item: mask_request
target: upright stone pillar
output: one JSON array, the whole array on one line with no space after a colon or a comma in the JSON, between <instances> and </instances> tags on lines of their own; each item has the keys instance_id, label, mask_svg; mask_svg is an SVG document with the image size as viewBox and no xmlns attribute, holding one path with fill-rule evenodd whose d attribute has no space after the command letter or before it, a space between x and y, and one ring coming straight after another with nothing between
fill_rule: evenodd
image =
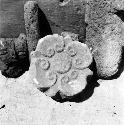
<instances>
[{"instance_id":1,"label":"upright stone pillar","mask_svg":"<svg viewBox=\"0 0 124 125\"><path fill-rule=\"evenodd\" d=\"M28 1L24 6L24 12L25 26L27 37L27 41L29 53L34 50L36 49L34 48L36 48L39 37L40 37L39 32L38 16L38 5L36 1Z\"/></svg>"}]
</instances>

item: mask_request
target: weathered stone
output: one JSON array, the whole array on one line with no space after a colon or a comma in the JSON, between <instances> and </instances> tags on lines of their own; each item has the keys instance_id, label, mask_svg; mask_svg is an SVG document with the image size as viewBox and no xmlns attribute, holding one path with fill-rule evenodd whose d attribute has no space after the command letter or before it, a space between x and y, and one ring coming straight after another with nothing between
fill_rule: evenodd
<instances>
[{"instance_id":1,"label":"weathered stone","mask_svg":"<svg viewBox=\"0 0 124 125\"><path fill-rule=\"evenodd\" d=\"M12 78L20 77L18 76L22 75L27 69L28 71L29 65L29 56L27 51L26 40L26 36L23 34L19 34L21 35L17 38L1 38L0 41L1 41L0 48L1 46L0 51L0 70L3 72L1 73L7 77Z\"/></svg>"},{"instance_id":2,"label":"weathered stone","mask_svg":"<svg viewBox=\"0 0 124 125\"><path fill-rule=\"evenodd\" d=\"M38 14L38 5L36 1L28 1L24 6L24 14L25 26L27 38L27 41L29 53L34 50L35 50L40 34L39 36L39 29Z\"/></svg>"},{"instance_id":3,"label":"weathered stone","mask_svg":"<svg viewBox=\"0 0 124 125\"><path fill-rule=\"evenodd\" d=\"M7 41L11 42L10 46L14 45L13 44L13 39L7 39L9 38L4 39L6 38L1 38L0 41L0 70L2 71L6 69L7 69L7 64L10 59L11 62L11 59L9 58L11 58L9 54L10 54L8 49L9 45L8 47L6 44ZM14 48L14 46L11 48L12 52ZM8 62L7 60L8 58ZM15 52L13 52L13 53L14 53Z\"/></svg>"},{"instance_id":4,"label":"weathered stone","mask_svg":"<svg viewBox=\"0 0 124 125\"><path fill-rule=\"evenodd\" d=\"M82 70L87 67L92 63L92 56L90 51L86 44L83 44L77 41L74 41L68 44L66 49L68 54L72 57L73 57L73 59L72 63L74 67L74 68Z\"/></svg>"},{"instance_id":5,"label":"weathered stone","mask_svg":"<svg viewBox=\"0 0 124 125\"><path fill-rule=\"evenodd\" d=\"M119 29L121 32L121 26L120 29L118 24L111 24L107 26L106 26L104 34L102 34L102 38L101 43L102 41L102 46L97 49L95 53L94 51L94 56L96 63L97 67L97 71L98 75L106 78L110 77L114 75L118 72L120 63L122 59L122 39L121 35L123 34L119 33Z\"/></svg>"},{"instance_id":6,"label":"weathered stone","mask_svg":"<svg viewBox=\"0 0 124 125\"><path fill-rule=\"evenodd\" d=\"M114 8L112 3L107 1L99 0L97 1L91 0L86 3L88 3L87 8L86 21L88 24L87 28L86 29L86 44L90 47L92 48L93 57L94 57L96 63L97 71L98 75L102 78L104 78L108 79L113 76L117 74L119 71L119 66L121 62L122 58L121 56L122 54L122 49L124 37L123 38L124 32L124 28L122 20L116 15L113 13L116 13L116 11Z\"/></svg>"},{"instance_id":7,"label":"weathered stone","mask_svg":"<svg viewBox=\"0 0 124 125\"><path fill-rule=\"evenodd\" d=\"M28 58L28 52L27 39L25 34L21 33L17 39L15 40L14 45L15 43L15 48L16 54L17 54L19 59L22 60L20 59Z\"/></svg>"},{"instance_id":8,"label":"weathered stone","mask_svg":"<svg viewBox=\"0 0 124 125\"><path fill-rule=\"evenodd\" d=\"M53 97L59 91L64 95L68 96L72 96L84 90L87 84L87 78L89 75L93 75L91 70L88 68L89 66L92 62L92 55L87 45L78 41L75 41L71 39L71 36L68 36L70 35L63 37L59 35L55 34L53 35L49 35L39 40L35 51L31 53L31 58L30 73L35 84L38 89L43 90L45 89L43 88L48 88L45 93L48 96ZM73 56L68 52L68 48L71 44L77 53ZM46 53L48 48L52 48L50 49L54 50L54 54L51 55L53 56L46 56ZM80 67L80 63L77 68L73 62L74 62L76 58L80 59L82 62ZM63 45L56 50L56 45L59 46L59 45ZM71 73L73 72L71 71L77 71L77 77L75 73L76 72ZM67 37L69 38L69 41L67 41ZM58 51L58 49L59 49L63 51ZM73 86L70 85L72 85L71 82L73 83Z\"/></svg>"},{"instance_id":9,"label":"weathered stone","mask_svg":"<svg viewBox=\"0 0 124 125\"><path fill-rule=\"evenodd\" d=\"M14 45L14 40L16 39L6 38L1 38L0 41L1 41L0 50L0 62L1 64L0 69L2 72L2 73L6 72L4 71L7 70L10 64L15 62L16 61L16 57Z\"/></svg>"},{"instance_id":10,"label":"weathered stone","mask_svg":"<svg viewBox=\"0 0 124 125\"><path fill-rule=\"evenodd\" d=\"M15 61L16 59L16 57L14 45L14 40L16 39L8 38L1 38L0 41L1 41L0 50L0 59L3 63L4 62L5 65L9 65L10 63Z\"/></svg>"}]
</instances>

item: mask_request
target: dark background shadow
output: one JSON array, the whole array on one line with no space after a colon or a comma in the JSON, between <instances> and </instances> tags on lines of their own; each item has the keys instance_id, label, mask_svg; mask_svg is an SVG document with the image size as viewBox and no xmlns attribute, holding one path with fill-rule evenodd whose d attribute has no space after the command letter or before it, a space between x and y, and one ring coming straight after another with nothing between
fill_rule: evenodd
<instances>
[{"instance_id":1,"label":"dark background shadow","mask_svg":"<svg viewBox=\"0 0 124 125\"><path fill-rule=\"evenodd\" d=\"M38 18L39 26L40 38L42 38L46 36L47 35L51 35L52 33L52 31L46 16L45 15L43 11L39 8L38 11Z\"/></svg>"},{"instance_id":2,"label":"dark background shadow","mask_svg":"<svg viewBox=\"0 0 124 125\"><path fill-rule=\"evenodd\" d=\"M120 10L114 9L117 11L113 14L116 14L124 23L124 10Z\"/></svg>"}]
</instances>

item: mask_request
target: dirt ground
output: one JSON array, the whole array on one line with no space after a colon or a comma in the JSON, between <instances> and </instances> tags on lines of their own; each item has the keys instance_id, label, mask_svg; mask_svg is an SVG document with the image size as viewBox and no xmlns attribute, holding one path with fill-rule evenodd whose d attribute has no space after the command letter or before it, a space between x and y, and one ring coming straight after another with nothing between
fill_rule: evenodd
<instances>
[{"instance_id":1,"label":"dirt ground","mask_svg":"<svg viewBox=\"0 0 124 125\"><path fill-rule=\"evenodd\" d=\"M56 102L49 97L46 96L35 88L34 85L29 77L29 75L27 71L23 76L17 79L7 79L1 75L0 80L0 108L1 106L0 113L0 125L70 125L74 124L79 125L124 125L124 91L123 93L124 87L124 72L118 79L112 80L100 80L98 81L100 85L99 87L95 88L93 95L87 100L81 103L69 102L62 103Z\"/></svg>"}]
</instances>

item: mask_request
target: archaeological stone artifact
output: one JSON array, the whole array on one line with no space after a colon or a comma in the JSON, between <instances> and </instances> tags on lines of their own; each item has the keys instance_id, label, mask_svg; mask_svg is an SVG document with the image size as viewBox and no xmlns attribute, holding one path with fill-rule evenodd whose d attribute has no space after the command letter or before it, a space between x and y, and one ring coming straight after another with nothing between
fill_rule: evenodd
<instances>
[{"instance_id":1,"label":"archaeological stone artifact","mask_svg":"<svg viewBox=\"0 0 124 125\"><path fill-rule=\"evenodd\" d=\"M47 89L49 90L45 91L45 94L52 97L53 96L59 91L62 96L72 96L84 90L87 84L87 76L91 75L92 77L93 73L88 67L92 62L92 55L87 45L78 41L76 41L72 40L70 36L68 35L64 37L57 34L53 34L55 35L49 35L39 40L37 45L36 50L31 52L31 63L29 71L30 71L31 76L34 81L35 86L41 90L44 90L44 88L49 88Z\"/></svg>"}]
</instances>

